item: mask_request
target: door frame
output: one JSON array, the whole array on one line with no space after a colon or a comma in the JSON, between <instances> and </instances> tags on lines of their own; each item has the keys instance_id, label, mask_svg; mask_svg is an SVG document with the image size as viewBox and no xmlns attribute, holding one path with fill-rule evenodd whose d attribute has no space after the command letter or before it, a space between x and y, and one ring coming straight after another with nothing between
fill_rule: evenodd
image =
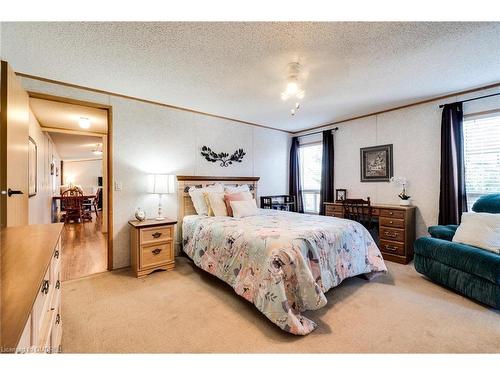
<instances>
[{"instance_id":1,"label":"door frame","mask_svg":"<svg viewBox=\"0 0 500 375\"><path fill-rule=\"evenodd\" d=\"M107 227L108 231L107 250L107 270L109 271L113 270L113 161L113 141L112 143L113 125L112 106L99 103L92 102L37 92L27 91L29 97L46 100L89 107L106 110L108 126L107 133L99 133L88 131L82 131L53 127L47 127L41 126L43 131L51 130L74 134L106 136L107 140L106 144L107 158Z\"/></svg>"}]
</instances>

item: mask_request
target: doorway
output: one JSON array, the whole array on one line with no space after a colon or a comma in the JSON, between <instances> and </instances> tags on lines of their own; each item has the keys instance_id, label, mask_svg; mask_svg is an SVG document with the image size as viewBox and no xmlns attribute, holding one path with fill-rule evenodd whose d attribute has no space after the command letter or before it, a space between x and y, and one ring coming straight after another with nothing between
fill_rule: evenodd
<instances>
[{"instance_id":1,"label":"doorway","mask_svg":"<svg viewBox=\"0 0 500 375\"><path fill-rule=\"evenodd\" d=\"M84 277L112 269L112 172L111 143L112 119L110 106L67 98L32 92L28 92L30 108L42 131L53 145L52 152L48 155L51 177L50 181L52 194L50 208L51 222L64 222L64 227L61 238L63 251L61 275L63 281Z\"/></svg>"}]
</instances>

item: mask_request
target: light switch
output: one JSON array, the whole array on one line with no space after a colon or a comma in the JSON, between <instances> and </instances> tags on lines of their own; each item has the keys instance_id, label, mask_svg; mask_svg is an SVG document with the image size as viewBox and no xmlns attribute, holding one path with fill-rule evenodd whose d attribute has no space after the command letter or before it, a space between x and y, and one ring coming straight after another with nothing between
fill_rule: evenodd
<instances>
[{"instance_id":1,"label":"light switch","mask_svg":"<svg viewBox=\"0 0 500 375\"><path fill-rule=\"evenodd\" d=\"M121 191L122 189L122 182L116 181L115 182L115 191Z\"/></svg>"}]
</instances>

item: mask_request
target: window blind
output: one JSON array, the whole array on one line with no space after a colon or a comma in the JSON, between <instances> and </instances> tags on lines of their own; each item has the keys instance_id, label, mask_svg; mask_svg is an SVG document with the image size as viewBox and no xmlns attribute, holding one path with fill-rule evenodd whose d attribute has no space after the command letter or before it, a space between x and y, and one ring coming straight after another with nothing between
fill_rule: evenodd
<instances>
[{"instance_id":1,"label":"window blind","mask_svg":"<svg viewBox=\"0 0 500 375\"><path fill-rule=\"evenodd\" d=\"M464 120L464 151L465 175L468 206L469 210L477 199L482 195L490 193L496 193L500 192L500 113L488 117Z\"/></svg>"}]
</instances>

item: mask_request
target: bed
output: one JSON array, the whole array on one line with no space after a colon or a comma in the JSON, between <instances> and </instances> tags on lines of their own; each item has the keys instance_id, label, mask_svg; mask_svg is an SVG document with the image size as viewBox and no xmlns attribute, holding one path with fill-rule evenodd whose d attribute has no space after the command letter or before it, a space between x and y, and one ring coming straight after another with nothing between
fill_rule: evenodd
<instances>
[{"instance_id":1,"label":"bed","mask_svg":"<svg viewBox=\"0 0 500 375\"><path fill-rule=\"evenodd\" d=\"M187 187L200 184L201 180L185 179L179 179L180 199L180 217L182 221L182 249L193 261L195 265L217 277L231 286L236 293L255 305L268 319L285 331L298 335L305 335L316 329L316 323L301 314L305 311L319 309L327 303L325 293L348 278L359 275L373 276L387 270L379 250L368 231L359 223L345 219L272 210L260 210L259 215L242 218L201 216L189 209ZM246 183L252 186L255 195L258 180L226 178L223 183ZM213 179L205 178L204 184L213 183Z\"/></svg>"}]
</instances>

